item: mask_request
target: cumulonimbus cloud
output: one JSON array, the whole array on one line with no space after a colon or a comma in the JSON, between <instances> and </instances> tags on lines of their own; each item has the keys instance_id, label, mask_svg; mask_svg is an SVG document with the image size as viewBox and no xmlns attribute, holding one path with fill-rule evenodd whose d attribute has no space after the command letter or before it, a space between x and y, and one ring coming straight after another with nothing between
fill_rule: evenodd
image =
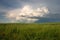
<instances>
[{"instance_id":1,"label":"cumulonimbus cloud","mask_svg":"<svg viewBox=\"0 0 60 40\"><path fill-rule=\"evenodd\" d=\"M6 18L11 19L22 22L28 22L26 23L34 22L40 19L32 18L34 17L45 17L43 16L49 13L49 12L47 7L42 7L33 9L33 7L29 5L25 5L24 7L17 9L11 10L7 12L6 11L6 16L5 14Z\"/></svg>"}]
</instances>

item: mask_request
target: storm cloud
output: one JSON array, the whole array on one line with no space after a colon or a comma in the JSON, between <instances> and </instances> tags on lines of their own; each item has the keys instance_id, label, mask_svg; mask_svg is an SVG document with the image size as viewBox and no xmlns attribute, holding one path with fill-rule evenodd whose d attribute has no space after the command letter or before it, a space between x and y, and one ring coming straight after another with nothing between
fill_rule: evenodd
<instances>
[{"instance_id":1,"label":"storm cloud","mask_svg":"<svg viewBox=\"0 0 60 40\"><path fill-rule=\"evenodd\" d=\"M18 22L16 21L20 22L24 21L23 22L27 21L26 22L30 22L41 21L41 18L43 20L47 18L47 19L51 20L55 19L57 22L60 18L60 0L0 0L0 23L4 22L2 23L7 22ZM29 7L26 7L27 4ZM42 14L41 12L42 9ZM22 14L22 18L21 16ZM24 7L25 7L25 8L24 9ZM33 11L32 12L32 10L33 10ZM43 12L43 10L44 10L44 11ZM39 12L38 13L38 11L39 11ZM32 17L32 15L33 15L33 16ZM23 17L24 17L24 18L23 19ZM28 20L29 20L30 21L28 21Z\"/></svg>"}]
</instances>

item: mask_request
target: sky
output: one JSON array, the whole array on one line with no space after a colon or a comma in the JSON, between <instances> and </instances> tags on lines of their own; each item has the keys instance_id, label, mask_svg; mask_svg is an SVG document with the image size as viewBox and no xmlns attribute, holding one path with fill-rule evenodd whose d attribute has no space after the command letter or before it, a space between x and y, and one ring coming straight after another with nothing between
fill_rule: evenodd
<instances>
[{"instance_id":1,"label":"sky","mask_svg":"<svg viewBox=\"0 0 60 40\"><path fill-rule=\"evenodd\" d=\"M0 23L35 23L48 22L60 22L60 0L0 0Z\"/></svg>"}]
</instances>

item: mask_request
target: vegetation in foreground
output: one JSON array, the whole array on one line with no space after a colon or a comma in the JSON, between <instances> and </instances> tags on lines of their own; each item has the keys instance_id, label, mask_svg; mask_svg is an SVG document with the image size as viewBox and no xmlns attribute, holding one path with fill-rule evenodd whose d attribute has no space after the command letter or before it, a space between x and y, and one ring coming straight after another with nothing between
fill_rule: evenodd
<instances>
[{"instance_id":1,"label":"vegetation in foreground","mask_svg":"<svg viewBox=\"0 0 60 40\"><path fill-rule=\"evenodd\" d=\"M57 24L53 23L51 24L45 23L47 24L0 24L0 40L60 40L60 23L55 23Z\"/></svg>"}]
</instances>

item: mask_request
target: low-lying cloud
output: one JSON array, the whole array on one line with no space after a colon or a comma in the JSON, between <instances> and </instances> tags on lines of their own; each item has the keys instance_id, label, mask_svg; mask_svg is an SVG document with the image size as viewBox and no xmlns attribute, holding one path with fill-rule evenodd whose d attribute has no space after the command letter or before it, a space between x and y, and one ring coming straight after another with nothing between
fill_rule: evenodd
<instances>
[{"instance_id":1,"label":"low-lying cloud","mask_svg":"<svg viewBox=\"0 0 60 40\"><path fill-rule=\"evenodd\" d=\"M33 17L44 17L45 14L46 16L49 12L48 8L43 6L44 7L34 8L33 7L29 5L25 5L24 7L16 9L10 10L7 12L6 13L5 17L9 19L14 21L15 20L20 22L31 23L29 22L34 22L38 20L40 19L32 18Z\"/></svg>"}]
</instances>

